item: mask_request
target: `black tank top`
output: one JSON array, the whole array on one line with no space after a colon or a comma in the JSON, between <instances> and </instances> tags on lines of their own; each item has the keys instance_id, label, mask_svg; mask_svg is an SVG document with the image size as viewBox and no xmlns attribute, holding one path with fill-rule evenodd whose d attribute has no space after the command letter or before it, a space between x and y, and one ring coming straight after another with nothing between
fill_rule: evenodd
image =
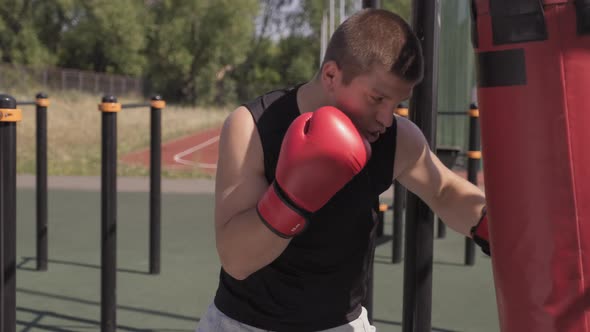
<instances>
[{"instance_id":1,"label":"black tank top","mask_svg":"<svg viewBox=\"0 0 590 332\"><path fill-rule=\"evenodd\" d=\"M372 157L364 169L358 174L323 207L312 216L307 229L293 239L281 255L273 262L242 280L235 280L221 268L219 285L214 301L219 310L232 318L249 325L271 331L299 332L323 330L344 324L359 317L362 303L367 293L369 267L373 257L377 221L375 207L381 193L388 189L392 183L396 138L396 121L372 146ZM245 105L250 111L255 121L261 139L264 155L265 176L270 184L274 179L281 143L288 127L300 113L297 103L297 87L291 89L272 91Z\"/></svg>"}]
</instances>

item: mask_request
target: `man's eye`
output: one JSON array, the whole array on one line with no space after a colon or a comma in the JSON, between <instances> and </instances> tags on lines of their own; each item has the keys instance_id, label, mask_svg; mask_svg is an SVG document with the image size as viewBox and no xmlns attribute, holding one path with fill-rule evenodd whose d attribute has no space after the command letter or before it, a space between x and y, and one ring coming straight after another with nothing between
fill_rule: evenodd
<instances>
[{"instance_id":1,"label":"man's eye","mask_svg":"<svg viewBox=\"0 0 590 332\"><path fill-rule=\"evenodd\" d=\"M383 97L373 96L371 96L371 98L374 102L379 103L383 101Z\"/></svg>"}]
</instances>

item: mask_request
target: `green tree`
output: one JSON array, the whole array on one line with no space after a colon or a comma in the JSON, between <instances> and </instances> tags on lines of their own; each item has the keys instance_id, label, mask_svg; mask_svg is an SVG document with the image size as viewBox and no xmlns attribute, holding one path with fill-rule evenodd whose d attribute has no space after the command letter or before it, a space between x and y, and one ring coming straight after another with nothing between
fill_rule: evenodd
<instances>
[{"instance_id":1,"label":"green tree","mask_svg":"<svg viewBox=\"0 0 590 332\"><path fill-rule=\"evenodd\" d=\"M302 17L298 22L305 21L309 26L319 39L320 36L320 31L322 20L322 15L329 10L329 5L327 0L304 0L302 3L302 12L298 13ZM381 8L392 11L409 20L411 16L411 0L381 0ZM362 7L360 0L345 0L345 11L348 17L349 16ZM338 12L338 8L336 8L336 22L340 21ZM339 7L339 0L335 0L336 7Z\"/></svg>"},{"instance_id":2,"label":"green tree","mask_svg":"<svg viewBox=\"0 0 590 332\"><path fill-rule=\"evenodd\" d=\"M63 36L65 31L71 30L76 23L83 9L80 0L39 0L34 2L32 9L32 14L36 32L40 42L46 47L51 54L56 55L58 54L63 40Z\"/></svg>"},{"instance_id":3,"label":"green tree","mask_svg":"<svg viewBox=\"0 0 590 332\"><path fill-rule=\"evenodd\" d=\"M93 1L79 1L75 11L76 15L73 19L74 24L64 32L62 45L59 50L59 64L66 67L94 70L98 72L121 73L121 74L138 75L142 74L147 63L144 52L146 41L145 31L146 27L146 8L143 0L137 0L119 1L115 2L108 0L97 0Z\"/></svg>"},{"instance_id":4,"label":"green tree","mask_svg":"<svg viewBox=\"0 0 590 332\"><path fill-rule=\"evenodd\" d=\"M411 18L411 10L412 0L382 0L382 8L392 11L398 14L403 17L406 21L410 22Z\"/></svg>"},{"instance_id":5,"label":"green tree","mask_svg":"<svg viewBox=\"0 0 590 332\"><path fill-rule=\"evenodd\" d=\"M34 0L4 0L0 2L0 53L2 61L10 63L30 65L40 65L54 62L55 58L40 41L37 36L37 31L34 24L33 9L36 3Z\"/></svg>"},{"instance_id":6,"label":"green tree","mask_svg":"<svg viewBox=\"0 0 590 332\"><path fill-rule=\"evenodd\" d=\"M277 67L282 78L282 84L291 85L306 81L313 77L318 68L318 59L317 55L319 51L318 45L310 36L298 36L294 35L281 40L278 45L279 50L277 60Z\"/></svg>"},{"instance_id":7,"label":"green tree","mask_svg":"<svg viewBox=\"0 0 590 332\"><path fill-rule=\"evenodd\" d=\"M292 0L261 0L260 5L260 13L258 17L258 30L250 36L252 46L249 51L245 60L231 73L237 84L236 88L237 96L240 101L248 100L268 91L302 82L310 78L317 65L313 55L317 54L317 49L315 41L301 32L298 28L301 21L293 20L299 18L298 14L300 10L292 11L296 2Z\"/></svg>"},{"instance_id":8,"label":"green tree","mask_svg":"<svg viewBox=\"0 0 590 332\"><path fill-rule=\"evenodd\" d=\"M154 4L150 9L154 16L154 22L148 33L149 42L148 53L150 60L148 76L153 85L152 89L166 94L167 98L202 104L230 102L235 99L235 83L229 73L244 60L250 46L250 37L254 28L254 21L258 8L258 2L254 0L245 0L241 1L225 0L210 1L202 0L185 1L177 0L163 0Z\"/></svg>"},{"instance_id":9,"label":"green tree","mask_svg":"<svg viewBox=\"0 0 590 332\"><path fill-rule=\"evenodd\" d=\"M320 29L323 15L327 9L328 0L129 0L123 1L101 0L1 0L0 5L0 58L5 62L32 65L51 65L113 73L145 76L152 85L149 92L165 93L167 99L206 104L219 104L248 99L272 89L305 81L312 77L319 65ZM410 0L381 0L384 7L398 12L404 16L409 16ZM360 8L360 0L346 0L346 12L350 14Z\"/></svg>"},{"instance_id":10,"label":"green tree","mask_svg":"<svg viewBox=\"0 0 590 332\"><path fill-rule=\"evenodd\" d=\"M266 92L280 87L283 82L280 73L277 68L277 62L279 50L275 42L267 38L262 38L256 43L255 52L249 52L248 60L241 63L231 74L232 77L236 83L236 96L239 101L246 101Z\"/></svg>"}]
</instances>

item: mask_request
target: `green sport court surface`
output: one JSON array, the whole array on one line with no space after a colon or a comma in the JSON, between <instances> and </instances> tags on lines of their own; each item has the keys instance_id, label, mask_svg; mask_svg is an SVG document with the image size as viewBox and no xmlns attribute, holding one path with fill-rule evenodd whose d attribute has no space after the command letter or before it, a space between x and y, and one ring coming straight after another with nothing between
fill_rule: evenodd
<instances>
[{"instance_id":1,"label":"green sport court surface","mask_svg":"<svg viewBox=\"0 0 590 332\"><path fill-rule=\"evenodd\" d=\"M117 231L117 321L118 331L194 331L200 316L212 299L216 288L219 265L213 235L213 198L211 182L190 180L162 181L162 235L161 274L148 275L148 204L147 179L119 180ZM100 195L98 178L70 180L76 185L51 185L56 183L67 184L69 179L49 180L48 206L49 212L49 255L48 272L35 271L35 191L30 185L19 185L17 194L17 331L100 331ZM432 317L433 331L450 331L491 332L499 330L491 265L491 261L478 250L474 267L463 266L464 238L448 229L446 239L435 239ZM401 331L403 284L403 264L390 264L391 241L377 248L375 266L374 323L378 331ZM385 235L391 233L391 212L386 212ZM390 195L384 195L384 201L390 201Z\"/></svg>"}]
</instances>

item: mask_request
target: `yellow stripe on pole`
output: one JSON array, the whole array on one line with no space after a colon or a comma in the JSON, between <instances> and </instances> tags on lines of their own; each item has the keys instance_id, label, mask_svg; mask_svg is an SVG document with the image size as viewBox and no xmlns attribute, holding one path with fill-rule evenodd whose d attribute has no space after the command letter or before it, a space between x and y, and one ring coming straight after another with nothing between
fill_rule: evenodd
<instances>
[{"instance_id":1,"label":"yellow stripe on pole","mask_svg":"<svg viewBox=\"0 0 590 332\"><path fill-rule=\"evenodd\" d=\"M19 109L0 109L0 122L18 122L22 120L22 111Z\"/></svg>"},{"instance_id":2,"label":"yellow stripe on pole","mask_svg":"<svg viewBox=\"0 0 590 332\"><path fill-rule=\"evenodd\" d=\"M167 103L163 100L152 100L150 103L151 107L161 109L165 108L166 104Z\"/></svg>"},{"instance_id":3,"label":"yellow stripe on pole","mask_svg":"<svg viewBox=\"0 0 590 332\"><path fill-rule=\"evenodd\" d=\"M102 102L104 103L99 104L98 107L99 111L104 112L117 112L121 111L122 107L120 103Z\"/></svg>"},{"instance_id":4,"label":"yellow stripe on pole","mask_svg":"<svg viewBox=\"0 0 590 332\"><path fill-rule=\"evenodd\" d=\"M50 104L50 102L48 98L37 98L36 101L36 105L39 106L44 107L48 107Z\"/></svg>"},{"instance_id":5,"label":"yellow stripe on pole","mask_svg":"<svg viewBox=\"0 0 590 332\"><path fill-rule=\"evenodd\" d=\"M473 159L480 159L482 158L482 154L481 151L468 151L467 154L468 158Z\"/></svg>"},{"instance_id":6,"label":"yellow stripe on pole","mask_svg":"<svg viewBox=\"0 0 590 332\"><path fill-rule=\"evenodd\" d=\"M407 117L409 116L409 112L408 108L397 108L395 111L396 114L400 116Z\"/></svg>"}]
</instances>

